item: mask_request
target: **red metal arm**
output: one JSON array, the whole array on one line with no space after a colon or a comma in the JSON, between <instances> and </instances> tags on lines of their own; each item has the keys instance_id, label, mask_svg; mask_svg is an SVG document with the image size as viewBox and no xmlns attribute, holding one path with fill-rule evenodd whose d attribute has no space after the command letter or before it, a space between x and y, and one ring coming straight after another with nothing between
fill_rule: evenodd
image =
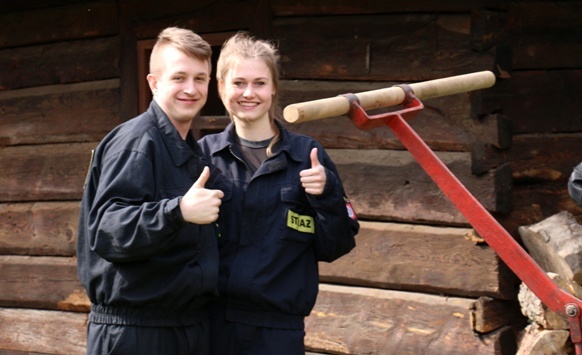
<instances>
[{"instance_id":1,"label":"red metal arm","mask_svg":"<svg viewBox=\"0 0 582 355\"><path fill-rule=\"evenodd\" d=\"M361 108L355 95L348 94L344 95L350 102L351 110L348 117L361 129L369 129L385 125L391 128L393 132L438 186L481 236L528 288L551 310L565 317L569 321L571 339L575 346L577 355L582 355L581 315L582 301L559 288L548 276L545 272L513 238L489 213L452 173L428 146L405 121L405 117L409 120L425 107L408 86L401 85L407 96L402 110L370 116Z\"/></svg>"}]
</instances>

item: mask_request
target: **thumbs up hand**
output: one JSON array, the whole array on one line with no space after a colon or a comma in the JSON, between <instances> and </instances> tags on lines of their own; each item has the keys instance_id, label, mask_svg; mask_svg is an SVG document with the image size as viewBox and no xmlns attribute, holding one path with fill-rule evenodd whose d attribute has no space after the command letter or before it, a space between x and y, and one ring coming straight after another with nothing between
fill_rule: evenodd
<instances>
[{"instance_id":1,"label":"thumbs up hand","mask_svg":"<svg viewBox=\"0 0 582 355\"><path fill-rule=\"evenodd\" d=\"M318 159L317 152L317 148L313 148L310 153L311 167L310 169L302 170L300 173L300 180L304 189L308 193L314 195L319 195L323 193L327 178L326 174L325 169L320 163Z\"/></svg>"},{"instance_id":2,"label":"thumbs up hand","mask_svg":"<svg viewBox=\"0 0 582 355\"><path fill-rule=\"evenodd\" d=\"M215 190L207 189L204 187L210 175L210 171L208 167L205 167L199 178L182 198L180 202L180 207L184 220L191 223L202 224L208 224L213 222L218 218L219 208L222 199L224 195L221 190Z\"/></svg>"}]
</instances>

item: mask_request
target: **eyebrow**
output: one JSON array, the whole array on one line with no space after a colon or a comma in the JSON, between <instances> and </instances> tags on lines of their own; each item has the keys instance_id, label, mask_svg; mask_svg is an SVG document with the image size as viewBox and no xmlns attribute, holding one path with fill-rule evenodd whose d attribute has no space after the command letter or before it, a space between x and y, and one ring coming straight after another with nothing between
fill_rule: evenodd
<instances>
[{"instance_id":1,"label":"eyebrow","mask_svg":"<svg viewBox=\"0 0 582 355\"><path fill-rule=\"evenodd\" d=\"M232 80L247 80L247 78L245 77L233 77ZM255 80L269 80L269 78L267 77L260 77L258 78L251 79L254 81Z\"/></svg>"}]
</instances>

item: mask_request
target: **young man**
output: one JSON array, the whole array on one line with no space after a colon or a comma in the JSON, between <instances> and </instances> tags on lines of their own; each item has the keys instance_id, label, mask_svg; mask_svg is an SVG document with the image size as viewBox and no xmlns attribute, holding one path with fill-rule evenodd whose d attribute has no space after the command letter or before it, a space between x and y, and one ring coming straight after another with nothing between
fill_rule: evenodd
<instances>
[{"instance_id":1,"label":"young man","mask_svg":"<svg viewBox=\"0 0 582 355\"><path fill-rule=\"evenodd\" d=\"M216 289L218 269L215 226L223 191L204 188L206 184L213 183L199 147L190 131L191 122L206 102L211 69L211 49L208 43L189 30L177 28L167 28L160 33L151 55L148 82L153 93L153 100L146 112L122 124L110 132L97 147L91 163L81 207L77 250L79 278L85 287L92 303L88 326L87 354L208 354L208 323L205 305Z\"/></svg>"}]
</instances>

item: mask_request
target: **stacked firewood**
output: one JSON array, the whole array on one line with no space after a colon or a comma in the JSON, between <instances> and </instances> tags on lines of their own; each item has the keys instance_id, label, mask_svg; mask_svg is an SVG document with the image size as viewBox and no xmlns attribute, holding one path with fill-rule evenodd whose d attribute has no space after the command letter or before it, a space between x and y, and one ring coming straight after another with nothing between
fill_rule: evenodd
<instances>
[{"instance_id":1,"label":"stacked firewood","mask_svg":"<svg viewBox=\"0 0 582 355\"><path fill-rule=\"evenodd\" d=\"M582 227L573 215L565 210L536 224L523 226L518 229L524 244L532 258L539 264L557 286L578 298L582 300L582 289L580 285L582 281ZM525 284L521 284L518 295L521 311L529 320L529 324L520 336L518 355L541 354L563 355L574 354L573 345L570 338L569 325L565 318L549 309L540 300Z\"/></svg>"}]
</instances>

